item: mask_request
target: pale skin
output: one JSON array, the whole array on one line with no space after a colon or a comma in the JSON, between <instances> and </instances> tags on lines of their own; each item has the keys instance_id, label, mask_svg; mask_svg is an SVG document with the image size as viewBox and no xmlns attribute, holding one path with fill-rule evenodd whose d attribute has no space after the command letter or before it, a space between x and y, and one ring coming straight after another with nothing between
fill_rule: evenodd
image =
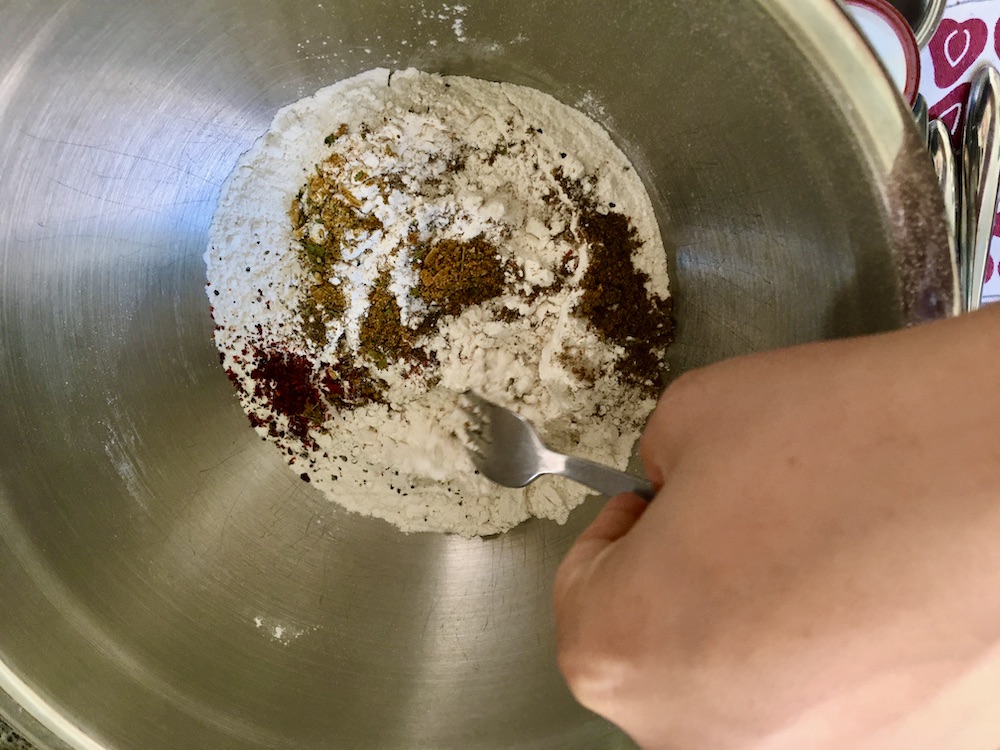
<instances>
[{"instance_id":1,"label":"pale skin","mask_svg":"<svg viewBox=\"0 0 1000 750\"><path fill-rule=\"evenodd\" d=\"M650 504L626 494L613 499L572 548L557 573L554 598L560 667L579 702L616 723L644 748L690 750L998 750L1000 741L1000 388L1000 315L1000 307L891 334L800 347L731 360L681 377L665 391L641 441L642 464L659 492Z\"/></svg>"}]
</instances>

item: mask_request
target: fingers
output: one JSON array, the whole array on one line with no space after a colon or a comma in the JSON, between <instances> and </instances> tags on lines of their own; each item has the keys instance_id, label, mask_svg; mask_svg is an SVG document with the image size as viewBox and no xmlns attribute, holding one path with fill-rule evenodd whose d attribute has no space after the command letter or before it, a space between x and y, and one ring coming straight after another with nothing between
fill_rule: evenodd
<instances>
[{"instance_id":1,"label":"fingers","mask_svg":"<svg viewBox=\"0 0 1000 750\"><path fill-rule=\"evenodd\" d=\"M659 404L650 416L640 438L639 445L639 454L644 473L649 480L657 490L664 484L665 478L660 459L662 440L663 424L668 417L663 405L665 398L661 397Z\"/></svg>"},{"instance_id":2,"label":"fingers","mask_svg":"<svg viewBox=\"0 0 1000 750\"><path fill-rule=\"evenodd\" d=\"M554 593L557 611L567 587L580 571L591 566L599 555L607 548L630 531L642 516L648 506L649 502L632 493L623 493L609 500L591 524L579 536L566 555L557 572Z\"/></svg>"},{"instance_id":3,"label":"fingers","mask_svg":"<svg viewBox=\"0 0 1000 750\"><path fill-rule=\"evenodd\" d=\"M558 616L573 580L585 569L589 569L602 552L630 531L642 516L649 504L639 496L631 493L624 493L609 500L590 526L582 532L568 552L557 571L554 590L555 607Z\"/></svg>"},{"instance_id":4,"label":"fingers","mask_svg":"<svg viewBox=\"0 0 1000 750\"><path fill-rule=\"evenodd\" d=\"M615 608L612 604L616 596L615 576L606 563L611 559L607 556L643 516L649 503L635 494L620 494L610 500L591 524L577 539L557 571L553 595L557 629L557 645L559 666L572 692L583 705L600 713L607 708L622 673L618 667L623 661L615 649L630 639L618 637Z\"/></svg>"},{"instance_id":5,"label":"fingers","mask_svg":"<svg viewBox=\"0 0 1000 750\"><path fill-rule=\"evenodd\" d=\"M604 542L605 545L615 541L623 536L632 528L648 507L649 502L632 493L625 493L616 496L609 500L590 526L581 533L576 544L583 542Z\"/></svg>"},{"instance_id":6,"label":"fingers","mask_svg":"<svg viewBox=\"0 0 1000 750\"><path fill-rule=\"evenodd\" d=\"M657 490L661 488L684 455L698 450L699 445L705 438L706 425L711 426L712 414L727 413L728 405L720 412L720 406L730 389L723 387L730 376L720 378L719 369L724 365L714 365L710 367L688 371L676 378L661 395L654 410L648 419L639 443L639 453L644 472ZM723 366L733 368L731 360Z\"/></svg>"}]
</instances>

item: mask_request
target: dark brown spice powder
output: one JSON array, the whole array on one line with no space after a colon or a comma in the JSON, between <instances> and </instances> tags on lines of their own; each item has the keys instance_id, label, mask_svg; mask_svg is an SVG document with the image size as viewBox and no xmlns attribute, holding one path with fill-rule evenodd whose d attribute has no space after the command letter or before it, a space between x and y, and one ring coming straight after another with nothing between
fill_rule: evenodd
<instances>
[{"instance_id":1,"label":"dark brown spice powder","mask_svg":"<svg viewBox=\"0 0 1000 750\"><path fill-rule=\"evenodd\" d=\"M627 217L617 212L599 213L591 205L581 205L580 231L590 248L590 260L581 282L584 291L575 312L589 320L607 340L624 347L626 355L617 368L628 381L655 391L662 385L662 361L667 347L673 340L672 306L669 298L663 301L649 293L646 287L650 277L633 265L633 255L642 244Z\"/></svg>"},{"instance_id":2,"label":"dark brown spice powder","mask_svg":"<svg viewBox=\"0 0 1000 750\"><path fill-rule=\"evenodd\" d=\"M565 194L581 212L578 235L590 246L590 259L581 284L584 291L575 313L584 317L609 341L624 348L627 356L618 364L618 370L627 381L655 393L662 385L663 360L667 348L673 339L672 298L663 300L650 294L646 287L649 276L634 266L633 257L642 244L629 218L612 210L602 214L585 194L579 181L569 179L560 167L552 173Z\"/></svg>"}]
</instances>

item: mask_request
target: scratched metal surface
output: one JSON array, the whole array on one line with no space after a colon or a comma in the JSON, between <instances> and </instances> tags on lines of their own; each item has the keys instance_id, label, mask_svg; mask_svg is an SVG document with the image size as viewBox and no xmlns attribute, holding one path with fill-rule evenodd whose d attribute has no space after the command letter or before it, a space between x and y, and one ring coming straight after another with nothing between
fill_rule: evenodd
<instances>
[{"instance_id":1,"label":"scratched metal surface","mask_svg":"<svg viewBox=\"0 0 1000 750\"><path fill-rule=\"evenodd\" d=\"M0 750L33 750L32 745L15 731L7 722L0 718Z\"/></svg>"},{"instance_id":2,"label":"scratched metal surface","mask_svg":"<svg viewBox=\"0 0 1000 750\"><path fill-rule=\"evenodd\" d=\"M351 2L31 0L0 4L0 498L0 709L47 746L81 748L609 748L627 745L625 737L575 704L556 671L549 599L553 571L567 547L599 505L591 501L564 527L538 521L486 541L399 533L384 523L347 515L303 484L249 428L213 350L201 255L219 187L238 157L266 128L276 108L331 82L379 64L475 75L536 86L596 114L630 155L649 186L667 235L679 302L674 373L723 357L822 337L893 328L908 316L908 296L934 302L921 271L909 288L893 266L905 240L944 249L944 222L934 217L932 171L902 108L862 42L828 0L593 2L585 14L570 0L469 0L462 12L438 3Z\"/></svg>"}]
</instances>

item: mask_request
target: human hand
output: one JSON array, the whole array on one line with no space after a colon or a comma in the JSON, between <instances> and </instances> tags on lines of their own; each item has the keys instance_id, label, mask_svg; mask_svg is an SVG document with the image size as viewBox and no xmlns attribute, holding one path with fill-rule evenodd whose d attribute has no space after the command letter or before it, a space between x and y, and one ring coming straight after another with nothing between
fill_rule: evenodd
<instances>
[{"instance_id":1,"label":"human hand","mask_svg":"<svg viewBox=\"0 0 1000 750\"><path fill-rule=\"evenodd\" d=\"M728 361L682 377L666 391L640 443L644 467L660 492L650 505L628 494L613 499L567 555L557 575L554 597L560 664L570 687L581 703L616 723L646 748L740 749L975 748L994 750L1000 745L1000 619L1000 445L993 435L1000 420L1000 401L981 398L1000 367L1000 308L884 336L818 344Z\"/></svg>"}]
</instances>

